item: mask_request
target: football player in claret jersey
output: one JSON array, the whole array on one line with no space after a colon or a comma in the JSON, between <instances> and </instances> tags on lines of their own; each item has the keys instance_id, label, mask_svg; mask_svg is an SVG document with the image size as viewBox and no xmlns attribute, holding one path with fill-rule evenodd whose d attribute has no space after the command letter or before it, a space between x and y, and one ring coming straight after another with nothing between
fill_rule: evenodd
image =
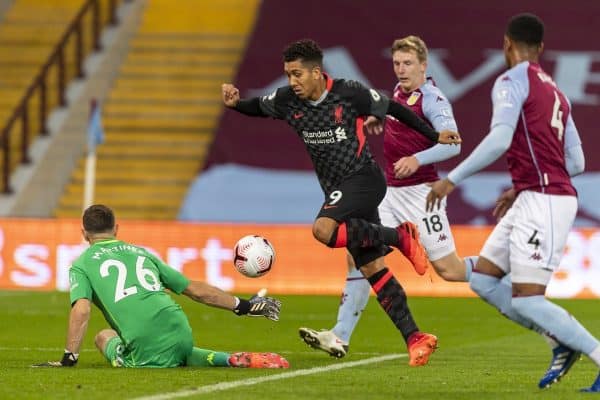
<instances>
[{"instance_id":1,"label":"football player in claret jersey","mask_svg":"<svg viewBox=\"0 0 600 400\"><path fill-rule=\"evenodd\" d=\"M460 147L455 145L435 144L393 117L387 116L384 131L385 174L388 187L384 198L378 208L383 225L395 226L404 221L414 222L418 227L421 241L434 268L443 279L450 281L468 281L476 256L464 259L458 258L444 203L438 211L426 212L424 205L430 189L429 184L439 179L434 163L459 155ZM457 130L451 106L446 97L430 78L426 77L428 47L417 35L394 40L391 49L394 72L398 81L393 92L393 100L409 108L437 130ZM317 331L306 327L300 328L300 335L306 343L335 357L344 357L348 349L350 338L369 299L370 285L354 266L352 258L348 257L348 273L338 312L337 322L333 329ZM427 357L420 357L420 362L427 363Z\"/></svg>"},{"instance_id":2,"label":"football player in claret jersey","mask_svg":"<svg viewBox=\"0 0 600 400\"><path fill-rule=\"evenodd\" d=\"M33 365L37 367L70 367L77 363L81 345L87 329L92 301L100 310L112 329L104 329L95 336L95 344L107 360L115 367L148 367L207 366L266 368L286 368L290 365L284 358L274 353L259 353L241 352L232 354L193 347L193 336L187 317L179 305L165 292L166 288L177 294L183 294L198 302L214 307L231 310L240 315L263 316L274 321L278 321L281 303L277 300L269 297L254 296L249 300L240 299L202 282L190 280L142 248L116 239L117 227L112 209L102 205L92 205L84 211L82 234L91 245L73 264L69 271L71 310L65 350L62 360Z\"/></svg>"},{"instance_id":3,"label":"football player in claret jersey","mask_svg":"<svg viewBox=\"0 0 600 400\"><path fill-rule=\"evenodd\" d=\"M405 293L393 275L383 264L383 257L390 252L390 245L399 249L411 262L417 271L424 273L430 263L419 241L417 228L411 222L404 222L396 228L381 226L377 208L386 191L386 182L383 174L371 155L363 129L365 118L371 115L383 120L387 113L410 126L433 142L448 143L461 143L457 133L450 131L437 132L407 108L389 99L375 90L366 88L357 82L331 78L322 71L323 52L313 40L302 40L291 44L284 50L284 69L290 84L263 97L242 100L238 89L230 84L223 84L222 91L224 104L246 115L285 119L304 143L311 158L324 195L325 200L313 225L313 236L328 247L346 247L352 256L356 265L367 279L377 294L378 300L407 342L409 337L420 333L407 305ZM431 353L436 344L433 335L428 335L429 340L423 340L418 336L411 342L410 350L416 359Z\"/></svg>"},{"instance_id":4,"label":"football player in claret jersey","mask_svg":"<svg viewBox=\"0 0 600 400\"><path fill-rule=\"evenodd\" d=\"M538 62L543 46L544 24L533 14L520 14L510 20L504 38L504 52L509 69L498 77L492 90L493 112L490 131L470 156L448 174L447 179L436 182L428 196L427 208L433 208L462 181L493 162L506 152L513 187L501 197L495 212L501 219L485 243L470 280L470 286L480 297L497 308L505 316L525 327L546 334L553 349L553 358L549 368L537 385L542 389L561 379L583 352L600 368L600 343L567 311L545 298L546 287L562 256L567 238L577 212L577 193L569 178L584 171L584 157L578 132L575 126L568 101L549 75L544 72ZM512 290L499 281L507 274L511 274ZM600 376L586 391L600 391Z\"/></svg>"}]
</instances>

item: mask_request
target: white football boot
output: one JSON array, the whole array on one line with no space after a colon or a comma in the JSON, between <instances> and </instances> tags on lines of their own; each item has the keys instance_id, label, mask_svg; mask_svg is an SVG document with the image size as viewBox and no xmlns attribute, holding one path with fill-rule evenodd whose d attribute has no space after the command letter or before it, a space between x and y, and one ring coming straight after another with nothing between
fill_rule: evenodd
<instances>
[{"instance_id":1,"label":"white football boot","mask_svg":"<svg viewBox=\"0 0 600 400\"><path fill-rule=\"evenodd\" d=\"M323 351L336 358L343 358L347 353L349 349L349 345L337 337L332 331L328 330L317 331L311 328L301 327L299 330L299 334L302 340L307 344L312 347Z\"/></svg>"}]
</instances>

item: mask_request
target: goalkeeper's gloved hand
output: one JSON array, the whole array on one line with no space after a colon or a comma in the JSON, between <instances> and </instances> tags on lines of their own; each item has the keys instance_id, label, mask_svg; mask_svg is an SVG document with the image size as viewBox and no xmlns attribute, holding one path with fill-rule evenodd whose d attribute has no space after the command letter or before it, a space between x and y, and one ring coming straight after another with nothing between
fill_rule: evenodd
<instances>
[{"instance_id":1,"label":"goalkeeper's gloved hand","mask_svg":"<svg viewBox=\"0 0 600 400\"><path fill-rule=\"evenodd\" d=\"M281 307L281 302L275 298L267 297L263 297L266 292L263 288L257 295L255 295L248 300L242 299L236 299L240 302L236 306L233 311L238 315L259 316L263 316L273 321L278 321Z\"/></svg>"},{"instance_id":2,"label":"goalkeeper's gloved hand","mask_svg":"<svg viewBox=\"0 0 600 400\"><path fill-rule=\"evenodd\" d=\"M72 367L76 365L78 360L78 355L65 350L63 357L60 361L49 361L44 363L36 364L32 365L32 367Z\"/></svg>"}]
</instances>

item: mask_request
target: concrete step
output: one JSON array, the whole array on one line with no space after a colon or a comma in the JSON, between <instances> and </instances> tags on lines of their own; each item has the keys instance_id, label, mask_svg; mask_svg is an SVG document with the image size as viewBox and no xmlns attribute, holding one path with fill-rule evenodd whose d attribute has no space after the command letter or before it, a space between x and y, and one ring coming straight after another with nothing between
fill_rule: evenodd
<instances>
[{"instance_id":1,"label":"concrete step","mask_svg":"<svg viewBox=\"0 0 600 400\"><path fill-rule=\"evenodd\" d=\"M106 139L105 144L116 144L133 146L142 143L145 145L154 145L163 146L173 143L198 146L207 146L211 144L212 140L212 136L208 134L199 132L190 134L186 133L177 133L161 134L141 132L125 132L121 134L112 133L106 135Z\"/></svg>"},{"instance_id":2,"label":"concrete step","mask_svg":"<svg viewBox=\"0 0 600 400\"><path fill-rule=\"evenodd\" d=\"M118 104L114 102L108 102L103 108L103 114L106 116L122 113L139 113L166 114L173 112L207 114L216 115L222 111L223 107L222 105L215 102L212 104L187 104L164 102L166 103L150 103L130 104L126 103Z\"/></svg>"},{"instance_id":3,"label":"concrete step","mask_svg":"<svg viewBox=\"0 0 600 400\"><path fill-rule=\"evenodd\" d=\"M198 159L206 153L206 146L199 145L193 146L184 144L178 145L163 146L145 145L141 144L137 146L123 146L119 144L103 144L98 147L97 152L100 157L123 158L143 158L148 159L159 158L174 159L178 158L191 159Z\"/></svg>"},{"instance_id":4,"label":"concrete step","mask_svg":"<svg viewBox=\"0 0 600 400\"><path fill-rule=\"evenodd\" d=\"M162 132L166 134L175 133L189 133L190 135L211 129L215 126L215 122L207 118L198 120L175 120L159 119L155 118L150 120L145 120L141 118L110 118L104 124L105 130L110 133L117 132L123 136L130 132L143 132L151 133Z\"/></svg>"},{"instance_id":5,"label":"concrete step","mask_svg":"<svg viewBox=\"0 0 600 400\"><path fill-rule=\"evenodd\" d=\"M125 198L146 197L151 196L160 197L177 198L181 201L181 196L187 192L188 186L174 185L165 186L157 185L133 185L125 183L107 183L97 182L95 189L95 193L99 196L112 196ZM65 196L83 196L83 185L69 183L65 190Z\"/></svg>"},{"instance_id":6,"label":"concrete step","mask_svg":"<svg viewBox=\"0 0 600 400\"><path fill-rule=\"evenodd\" d=\"M188 78L189 80L200 78L207 76L212 77L230 77L236 69L235 65L224 63L218 65L208 64L201 66L189 64L167 64L153 65L151 70L148 65L132 64L127 64L121 67L121 72L125 77L130 76L137 76L136 80L141 76L148 76L145 74L150 73L155 77L163 77L168 80L172 75L177 80Z\"/></svg>"},{"instance_id":7,"label":"concrete step","mask_svg":"<svg viewBox=\"0 0 600 400\"><path fill-rule=\"evenodd\" d=\"M120 88L116 88L110 93L109 101L115 101L119 103L124 102L138 102L141 104L149 102L161 102L177 104L181 102L196 102L194 103L210 102L216 104L222 103L221 97L220 84L226 80L215 81L215 91L208 93L200 93L193 91L178 92L175 96L173 91L167 90L162 91L150 90L127 90Z\"/></svg>"},{"instance_id":8,"label":"concrete step","mask_svg":"<svg viewBox=\"0 0 600 400\"><path fill-rule=\"evenodd\" d=\"M151 171L140 169L120 170L100 168L96 169L95 177L97 182L105 183L116 182L129 182L142 184L148 182L168 182L187 185L197 174L197 169L193 169L185 170L181 169L177 170L164 170L159 169ZM81 168L74 171L72 175L72 181L75 183L80 182L84 182L85 174L85 169Z\"/></svg>"},{"instance_id":9,"label":"concrete step","mask_svg":"<svg viewBox=\"0 0 600 400\"><path fill-rule=\"evenodd\" d=\"M180 160L176 159L164 159L160 160L154 159L144 159L140 160L132 159L118 159L99 156L97 159L97 169L100 170L119 172L125 170L137 170L144 171L148 173L152 173L158 171L166 171L172 173L183 172L192 170L197 171L200 167L200 161L196 160L184 159ZM81 169L85 167L86 162L86 158L81 158L77 165L77 169Z\"/></svg>"},{"instance_id":10,"label":"concrete step","mask_svg":"<svg viewBox=\"0 0 600 400\"><path fill-rule=\"evenodd\" d=\"M128 54L126 65L145 65L170 64L183 64L194 65L213 64L236 63L240 56L235 53L226 53L213 51L211 52L170 52L170 53L159 51L133 51Z\"/></svg>"}]
</instances>

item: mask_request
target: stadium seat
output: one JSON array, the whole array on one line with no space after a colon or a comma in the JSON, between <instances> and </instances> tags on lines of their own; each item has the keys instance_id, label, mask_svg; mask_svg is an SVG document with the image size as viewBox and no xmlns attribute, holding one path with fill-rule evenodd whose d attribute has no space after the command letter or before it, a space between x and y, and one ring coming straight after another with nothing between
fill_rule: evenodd
<instances>
[{"instance_id":1,"label":"stadium seat","mask_svg":"<svg viewBox=\"0 0 600 400\"><path fill-rule=\"evenodd\" d=\"M195 0L154 0L147 3L139 29L129 44L129 52L103 108L103 123L106 141L98 147L95 202L111 204L120 218L151 219L175 219L189 186L203 165L205 155L213 140L213 133L222 109L220 94L220 83L232 80L243 53L246 39L252 28L259 1L227 0L216 2L202 2L201 7ZM56 217L80 217L85 163L83 159L75 169L55 212Z\"/></svg>"},{"instance_id":2,"label":"stadium seat","mask_svg":"<svg viewBox=\"0 0 600 400\"><path fill-rule=\"evenodd\" d=\"M0 129L4 128L5 124L12 115L24 96L26 91L38 75L70 23L84 4L86 0L63 0L59 1L37 0L14 0L0 20L0 86L2 93L0 100ZM11 171L18 165L22 157L22 143L24 139L21 134L20 119L12 128L10 137ZM29 136L25 139L30 143L34 141L41 128L38 115L40 97L35 93L30 102ZM47 81L47 103L50 109L58 105L57 80L56 70L51 68ZM74 67L67 67L66 76L67 81L75 76ZM66 58L73 57L72 43ZM84 35L84 43L91 41L91 35ZM108 0L101 0L101 6L105 6Z\"/></svg>"}]
</instances>

